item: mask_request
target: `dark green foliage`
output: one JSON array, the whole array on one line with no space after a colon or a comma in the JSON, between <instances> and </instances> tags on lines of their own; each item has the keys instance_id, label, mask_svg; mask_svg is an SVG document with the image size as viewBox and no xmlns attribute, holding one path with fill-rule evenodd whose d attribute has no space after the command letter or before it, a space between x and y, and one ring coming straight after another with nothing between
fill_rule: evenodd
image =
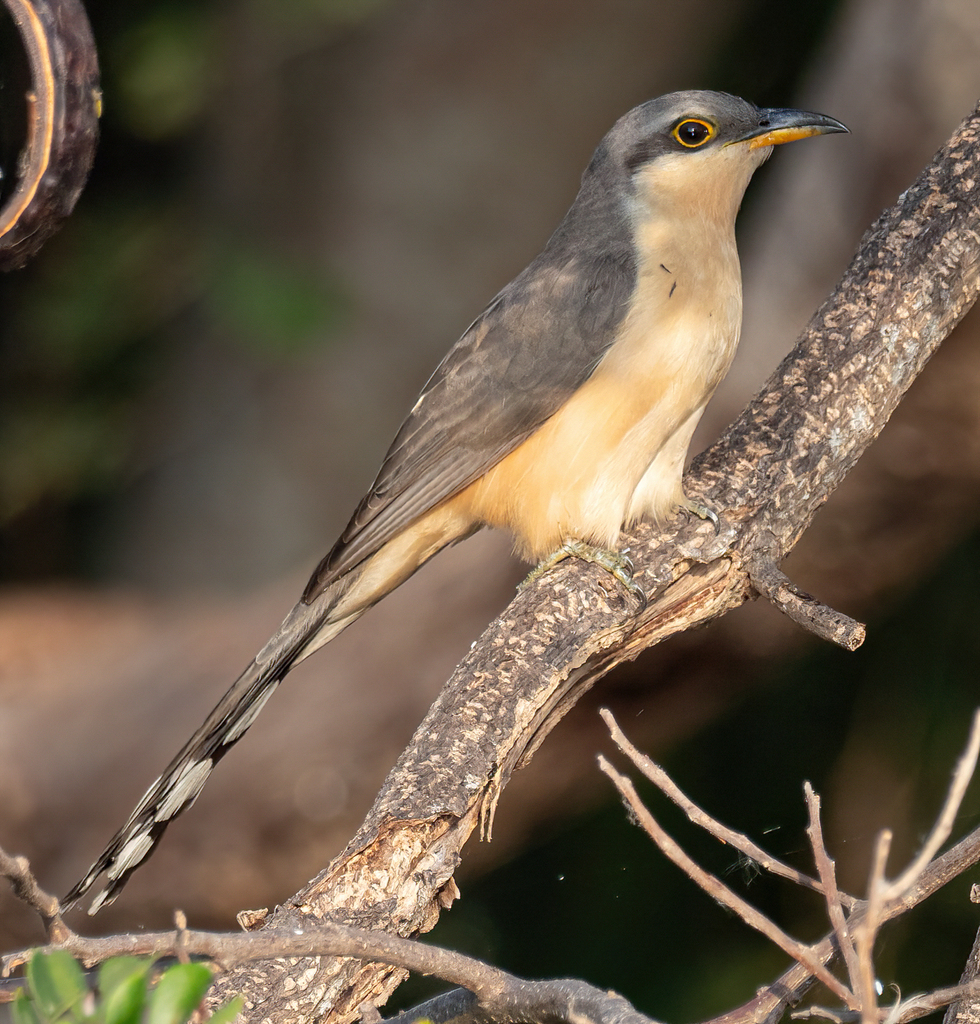
<instances>
[{"instance_id":1,"label":"dark green foliage","mask_svg":"<svg viewBox=\"0 0 980 1024\"><path fill-rule=\"evenodd\" d=\"M200 1004L211 982L212 970L203 963L174 964L159 973L153 960L131 957L113 958L100 965L94 990L89 987L91 981L71 955L62 950L49 953L36 953L28 963L26 971L27 987L19 992L12 1008L14 1024L185 1024ZM241 1010L241 999L236 999L220 1009L209 1019L216 1024L229 1024Z\"/></svg>"}]
</instances>

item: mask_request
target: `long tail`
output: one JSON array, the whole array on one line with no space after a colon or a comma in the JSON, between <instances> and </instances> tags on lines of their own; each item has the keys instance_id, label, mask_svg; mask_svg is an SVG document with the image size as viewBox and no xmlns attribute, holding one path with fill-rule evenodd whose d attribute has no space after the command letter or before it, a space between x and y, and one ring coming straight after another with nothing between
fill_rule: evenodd
<instances>
[{"instance_id":1,"label":"long tail","mask_svg":"<svg viewBox=\"0 0 980 1024\"><path fill-rule=\"evenodd\" d=\"M66 896L61 907L66 911L92 888L99 875L106 874L105 884L92 901L88 914L93 914L116 897L134 870L150 856L171 821L195 802L219 759L244 735L279 684L294 666L332 639L405 580L440 549L472 533L478 526L464 505L460 511L451 500L437 505L391 538L366 559L323 586L312 588L287 616L282 625L149 790L83 878Z\"/></svg>"},{"instance_id":2,"label":"long tail","mask_svg":"<svg viewBox=\"0 0 980 1024\"><path fill-rule=\"evenodd\" d=\"M375 601L357 602L353 610L345 599L361 575L356 569L336 581L308 605L301 602L292 609L279 629L150 788L96 861L62 901L62 910L66 910L89 892L98 877L105 872L105 884L95 895L88 911L91 915L114 900L134 870L150 856L170 823L195 802L219 759L240 739L256 719L263 706L290 670L316 649L333 639Z\"/></svg>"}]
</instances>

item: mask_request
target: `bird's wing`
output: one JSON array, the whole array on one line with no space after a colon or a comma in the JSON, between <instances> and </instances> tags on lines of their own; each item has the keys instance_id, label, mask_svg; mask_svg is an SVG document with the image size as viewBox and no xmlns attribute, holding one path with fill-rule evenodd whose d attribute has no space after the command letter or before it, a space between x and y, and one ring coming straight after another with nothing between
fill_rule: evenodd
<instances>
[{"instance_id":1,"label":"bird's wing","mask_svg":"<svg viewBox=\"0 0 980 1024\"><path fill-rule=\"evenodd\" d=\"M617 249L585 262L577 257L558 261L544 253L495 298L452 348L429 381L397 435L368 494L364 497L338 542L315 571L303 599L309 601L330 582L375 552L407 525L484 474L561 407L591 373L613 341L627 311L635 280L635 265L630 249Z\"/></svg>"}]
</instances>

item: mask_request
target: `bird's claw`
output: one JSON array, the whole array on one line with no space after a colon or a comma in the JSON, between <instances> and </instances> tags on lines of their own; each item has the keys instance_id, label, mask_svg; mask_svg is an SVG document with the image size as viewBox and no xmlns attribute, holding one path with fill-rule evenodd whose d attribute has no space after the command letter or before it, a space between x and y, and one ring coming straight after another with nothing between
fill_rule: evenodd
<instances>
[{"instance_id":1,"label":"bird's claw","mask_svg":"<svg viewBox=\"0 0 980 1024\"><path fill-rule=\"evenodd\" d=\"M600 566L608 572L636 599L639 605L637 613L643 610L647 603L646 593L633 577L634 567L626 552L619 552L596 546L583 541L573 539L567 541L532 570L518 588L522 589L561 562L570 557L580 558Z\"/></svg>"},{"instance_id":2,"label":"bird's claw","mask_svg":"<svg viewBox=\"0 0 980 1024\"><path fill-rule=\"evenodd\" d=\"M714 510L694 499L686 498L680 507L685 511L703 520L710 522L714 528L715 534L719 534L721 530L721 522Z\"/></svg>"}]
</instances>

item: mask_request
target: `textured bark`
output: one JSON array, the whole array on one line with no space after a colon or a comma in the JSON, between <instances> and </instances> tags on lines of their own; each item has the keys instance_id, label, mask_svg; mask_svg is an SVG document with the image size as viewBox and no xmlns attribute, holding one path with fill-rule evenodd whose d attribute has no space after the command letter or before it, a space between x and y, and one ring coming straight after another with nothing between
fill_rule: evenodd
<instances>
[{"instance_id":1,"label":"textured bark","mask_svg":"<svg viewBox=\"0 0 980 1024\"><path fill-rule=\"evenodd\" d=\"M91 169L98 133L98 113L101 101L97 55L84 8L74 0L26 2L22 0L5 0L27 53L31 77L31 92L24 98L27 106L27 138L18 166L16 188L0 210L0 271L22 267L60 226L73 209Z\"/></svg>"},{"instance_id":2,"label":"textured bark","mask_svg":"<svg viewBox=\"0 0 980 1024\"><path fill-rule=\"evenodd\" d=\"M489 834L494 806L509 778L574 702L608 669L664 638L719 616L753 596L753 573L772 583L772 569L794 545L816 512L879 432L926 360L973 303L980 283L980 111L974 111L915 184L867 233L840 285L813 318L797 346L726 435L695 463L685 485L724 516L725 529L715 538L709 525L680 519L661 531L642 525L626 541L649 600L641 614L600 569L576 564L564 564L522 592L461 663L391 773L368 818L344 852L306 888L268 917L252 916L249 925L287 927L307 916L330 917L408 935L428 929L456 892L452 878L463 844L478 823ZM269 961L235 969L219 980L211 997L218 1002L239 991L245 995L249 1020L299 1021L323 1016L350 1021L363 1001L381 1001L398 981L398 972L384 966L315 958ZM834 618L815 604L817 618Z\"/></svg>"},{"instance_id":3,"label":"textured bark","mask_svg":"<svg viewBox=\"0 0 980 1024\"><path fill-rule=\"evenodd\" d=\"M951 1003L944 1016L943 1024L976 1024L980 1019L980 997L974 995L974 997ZM980 976L980 932L978 932L960 980L960 985L975 982ZM974 885L971 891L971 899L974 904L980 901L980 888Z\"/></svg>"}]
</instances>

